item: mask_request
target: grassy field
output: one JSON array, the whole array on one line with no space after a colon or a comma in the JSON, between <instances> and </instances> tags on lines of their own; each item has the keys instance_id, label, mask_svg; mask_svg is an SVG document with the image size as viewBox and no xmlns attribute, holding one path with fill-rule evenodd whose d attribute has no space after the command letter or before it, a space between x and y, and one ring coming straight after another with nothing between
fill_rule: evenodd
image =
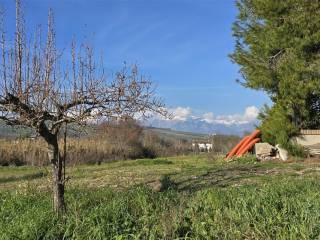
<instances>
[{"instance_id":1,"label":"grassy field","mask_svg":"<svg viewBox=\"0 0 320 240\"><path fill-rule=\"evenodd\" d=\"M0 239L318 239L320 235L319 221L320 217L320 162L314 161L270 162L258 163L251 157L246 157L234 162L225 163L221 158L204 155L186 156L172 158L150 159L117 162L99 165L70 167L67 174L72 179L68 182L66 197L68 205L68 211L65 219L56 219L51 210L50 185L49 169L44 168L20 167L0 167Z\"/></svg>"}]
</instances>

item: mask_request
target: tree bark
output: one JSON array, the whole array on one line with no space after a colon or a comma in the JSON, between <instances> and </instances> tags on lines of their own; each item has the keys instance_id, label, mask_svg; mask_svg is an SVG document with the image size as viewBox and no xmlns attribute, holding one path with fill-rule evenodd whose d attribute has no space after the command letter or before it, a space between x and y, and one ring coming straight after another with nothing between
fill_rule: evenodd
<instances>
[{"instance_id":1,"label":"tree bark","mask_svg":"<svg viewBox=\"0 0 320 240\"><path fill-rule=\"evenodd\" d=\"M52 171L53 203L54 210L58 216L64 213L66 209L65 210L64 193L64 188L63 169L63 165L62 160L59 153L59 149L57 136L55 135L49 140L51 141L47 141L48 145L48 156L52 167Z\"/></svg>"}]
</instances>

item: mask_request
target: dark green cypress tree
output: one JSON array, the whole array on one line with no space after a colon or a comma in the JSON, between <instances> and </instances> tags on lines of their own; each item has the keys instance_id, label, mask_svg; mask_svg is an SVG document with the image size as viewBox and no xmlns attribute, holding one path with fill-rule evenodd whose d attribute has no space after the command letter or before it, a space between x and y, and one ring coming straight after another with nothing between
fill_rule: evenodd
<instances>
[{"instance_id":1,"label":"dark green cypress tree","mask_svg":"<svg viewBox=\"0 0 320 240\"><path fill-rule=\"evenodd\" d=\"M244 80L241 84L246 87L258 90L262 90L266 92L274 103L275 110L269 112L276 112L276 109L280 109L287 121L298 129L303 128L320 128L320 0L237 0L236 2L239 12L237 19L233 26L233 31L236 41L235 50L230 56L233 62L240 65L240 72ZM263 121L269 121L270 117L265 117Z\"/></svg>"}]
</instances>

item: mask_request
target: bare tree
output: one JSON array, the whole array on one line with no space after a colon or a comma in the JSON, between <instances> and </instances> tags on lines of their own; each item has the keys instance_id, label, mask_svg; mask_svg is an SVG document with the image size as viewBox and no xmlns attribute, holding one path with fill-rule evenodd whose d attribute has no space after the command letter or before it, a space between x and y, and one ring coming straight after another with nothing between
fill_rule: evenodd
<instances>
[{"instance_id":1,"label":"bare tree","mask_svg":"<svg viewBox=\"0 0 320 240\"><path fill-rule=\"evenodd\" d=\"M86 124L89 120L101 118L128 116L133 116L138 113L143 116L150 112L155 112L166 115L162 101L155 96L153 84L149 79L139 74L136 66L128 67L126 66L114 76L112 80L107 79L102 61L97 61L91 44L82 44L78 47L74 40L71 45L71 54L69 64L61 51L57 51L52 10L49 10L46 37L42 38L41 30L37 28L34 39L27 39L26 34L25 22L21 8L20 0L16 0L16 30L13 42L7 41L3 21L3 13L1 23L1 67L0 104L0 119L11 125L23 125L34 129L46 142L48 146L48 155L52 168L54 209L59 214L65 210L64 196L65 182L62 158L59 153L58 134L64 124L71 123Z\"/></svg>"}]
</instances>

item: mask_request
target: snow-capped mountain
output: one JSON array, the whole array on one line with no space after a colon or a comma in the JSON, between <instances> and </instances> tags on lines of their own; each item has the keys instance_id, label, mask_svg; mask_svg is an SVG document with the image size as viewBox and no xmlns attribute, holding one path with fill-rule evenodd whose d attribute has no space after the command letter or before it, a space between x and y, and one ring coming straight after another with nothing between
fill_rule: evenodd
<instances>
[{"instance_id":1,"label":"snow-capped mountain","mask_svg":"<svg viewBox=\"0 0 320 240\"><path fill-rule=\"evenodd\" d=\"M252 106L246 108L244 114L224 115L216 116L210 112L205 113L197 117L190 108L184 108L180 107L168 110L172 115L172 119L164 119L160 117L155 117L148 119L149 120L143 124L145 125L155 127L164 128L168 128L179 131L183 131L199 133L210 134L224 134L243 135L243 133L248 131L252 131L258 123L257 118L259 112L257 108Z\"/></svg>"}]
</instances>

